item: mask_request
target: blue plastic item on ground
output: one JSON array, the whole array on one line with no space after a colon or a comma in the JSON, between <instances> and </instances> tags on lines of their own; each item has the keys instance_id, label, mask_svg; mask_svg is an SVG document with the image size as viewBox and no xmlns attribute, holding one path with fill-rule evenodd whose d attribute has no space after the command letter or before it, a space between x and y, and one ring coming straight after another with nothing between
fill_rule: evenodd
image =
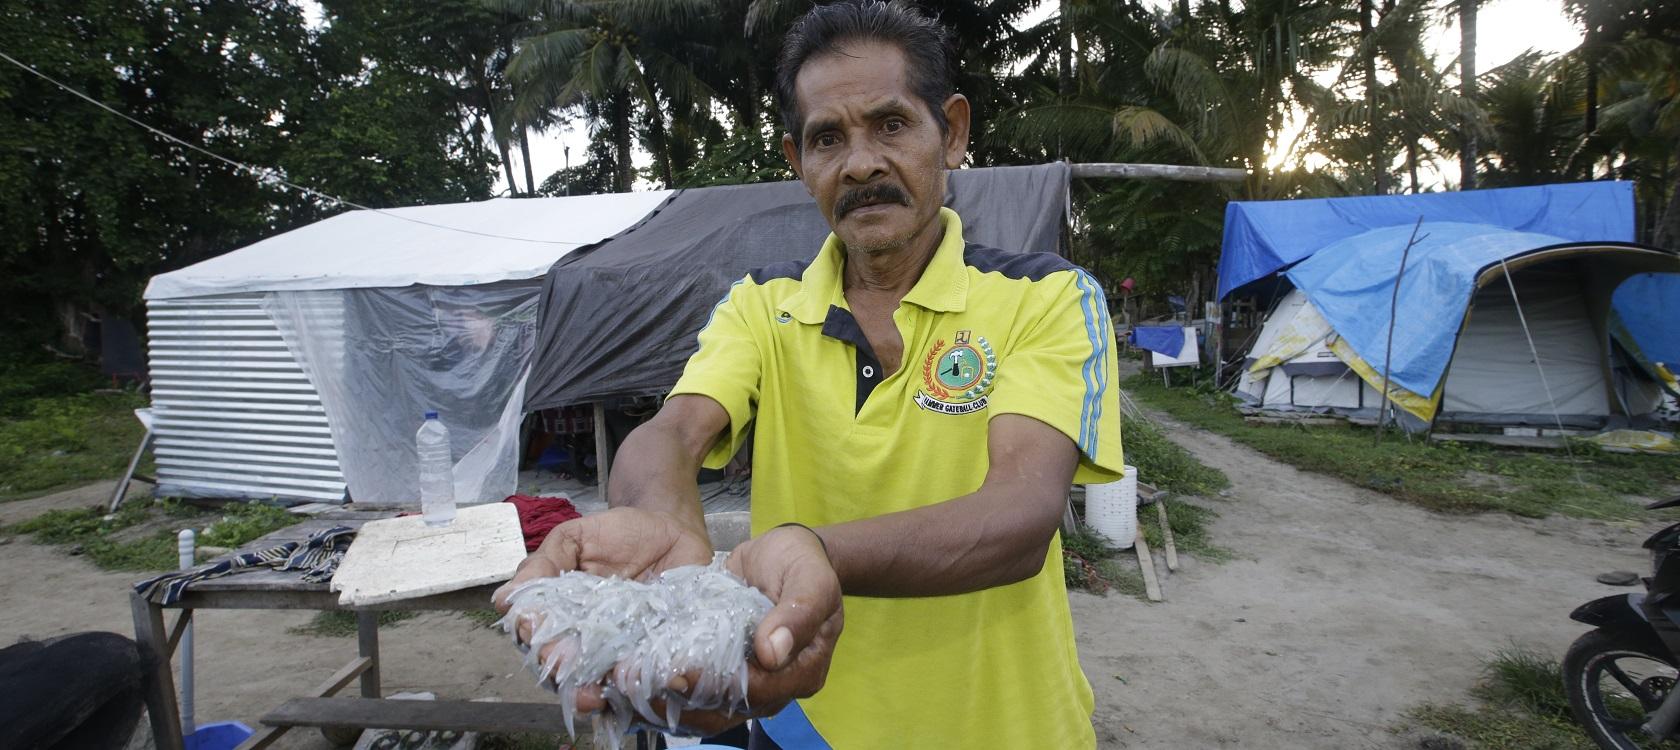
<instances>
[{"instance_id":1,"label":"blue plastic item on ground","mask_svg":"<svg viewBox=\"0 0 1680 750\"><path fill-rule=\"evenodd\" d=\"M213 723L198 727L194 732L183 739L186 750L231 750L254 734L253 730L242 722L230 721Z\"/></svg>"}]
</instances>

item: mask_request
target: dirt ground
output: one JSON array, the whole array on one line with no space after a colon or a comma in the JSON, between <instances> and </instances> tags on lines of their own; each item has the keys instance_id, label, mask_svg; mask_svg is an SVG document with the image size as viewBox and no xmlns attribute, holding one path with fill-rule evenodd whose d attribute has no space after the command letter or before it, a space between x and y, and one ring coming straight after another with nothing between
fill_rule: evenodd
<instances>
[{"instance_id":1,"label":"dirt ground","mask_svg":"<svg viewBox=\"0 0 1680 750\"><path fill-rule=\"evenodd\" d=\"M1450 517L1427 512L1334 479L1297 471L1224 439L1161 418L1168 435L1233 479L1227 498L1193 499L1219 511L1212 537L1237 557L1219 566L1191 560L1163 581L1167 602L1149 605L1121 596L1072 595L1082 661L1096 692L1098 737L1104 748L1417 748L1418 736L1394 730L1407 709L1424 701L1463 702L1485 656L1514 642L1558 654L1584 629L1566 617L1578 603L1615 591L1592 580L1601 571L1644 567L1638 544L1657 523L1617 524L1560 519L1537 521L1502 516ZM354 639L289 635L310 613L201 612L197 626L197 715L201 722L238 719L252 725L270 707L311 688L354 654ZM135 574L100 572L84 560L21 538L0 545L0 643L90 629L132 632L125 590ZM386 690L431 690L446 698L545 699L518 668L517 656L502 637L455 614L433 612L382 631ZM44 498L0 505L0 520L11 523L50 507L76 507L108 499L109 483ZM293 731L279 747L322 749L330 746L314 731Z\"/></svg>"}]
</instances>

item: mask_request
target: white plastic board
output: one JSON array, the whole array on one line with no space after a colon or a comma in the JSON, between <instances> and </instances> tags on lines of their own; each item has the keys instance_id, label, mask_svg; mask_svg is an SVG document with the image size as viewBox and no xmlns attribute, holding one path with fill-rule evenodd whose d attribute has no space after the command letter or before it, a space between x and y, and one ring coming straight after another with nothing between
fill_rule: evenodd
<instances>
[{"instance_id":1,"label":"white plastic board","mask_svg":"<svg viewBox=\"0 0 1680 750\"><path fill-rule=\"evenodd\" d=\"M444 527L427 527L419 515L373 521L362 526L331 581L330 589L341 593L339 605L351 607L365 606L419 597L504 581L511 578L519 562L526 556L518 513L512 504L501 502L459 508L456 519Z\"/></svg>"}]
</instances>

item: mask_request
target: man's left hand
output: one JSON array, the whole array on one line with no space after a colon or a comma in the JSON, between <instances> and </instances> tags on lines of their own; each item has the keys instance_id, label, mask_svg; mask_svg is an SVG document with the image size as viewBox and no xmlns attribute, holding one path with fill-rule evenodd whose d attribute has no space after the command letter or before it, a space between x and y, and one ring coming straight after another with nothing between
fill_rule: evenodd
<instances>
[{"instance_id":1,"label":"man's left hand","mask_svg":"<svg viewBox=\"0 0 1680 750\"><path fill-rule=\"evenodd\" d=\"M749 718L773 716L794 699L812 696L823 686L844 620L840 584L822 544L815 532L799 527L780 527L739 545L726 561L729 570L764 593L775 605L755 630L752 657L749 661L748 702L751 711L747 715L718 712L685 712L679 720L683 730L714 735Z\"/></svg>"}]
</instances>

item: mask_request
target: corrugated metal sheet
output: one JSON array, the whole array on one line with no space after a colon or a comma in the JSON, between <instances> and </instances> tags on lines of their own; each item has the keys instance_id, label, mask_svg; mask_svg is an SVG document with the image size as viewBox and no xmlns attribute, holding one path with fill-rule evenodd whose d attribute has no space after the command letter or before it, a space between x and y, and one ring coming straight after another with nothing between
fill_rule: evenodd
<instances>
[{"instance_id":1,"label":"corrugated metal sheet","mask_svg":"<svg viewBox=\"0 0 1680 750\"><path fill-rule=\"evenodd\" d=\"M261 305L260 293L148 301L148 333L156 460L160 494L338 501L344 497L345 485L321 401Z\"/></svg>"}]
</instances>

